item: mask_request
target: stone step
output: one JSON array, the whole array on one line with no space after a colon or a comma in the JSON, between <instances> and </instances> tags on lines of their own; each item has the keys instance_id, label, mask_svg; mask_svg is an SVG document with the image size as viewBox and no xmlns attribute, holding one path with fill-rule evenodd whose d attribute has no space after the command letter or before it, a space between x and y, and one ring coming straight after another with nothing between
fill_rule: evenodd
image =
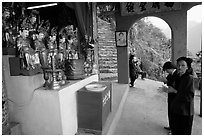
<instances>
[{"instance_id":1,"label":"stone step","mask_svg":"<svg viewBox=\"0 0 204 137\"><path fill-rule=\"evenodd\" d=\"M115 44L109 44L103 43L105 44L100 44L98 48L101 50L113 50L117 51Z\"/></svg>"},{"instance_id":2,"label":"stone step","mask_svg":"<svg viewBox=\"0 0 204 137\"><path fill-rule=\"evenodd\" d=\"M117 58L112 58L114 57L105 58L104 60L104 56L103 58L100 58L99 61L100 64L105 64L106 61L107 63L106 64L110 62L110 63L117 64Z\"/></svg>"},{"instance_id":3,"label":"stone step","mask_svg":"<svg viewBox=\"0 0 204 137\"><path fill-rule=\"evenodd\" d=\"M102 50L99 52L99 56L100 55L112 56L112 54L115 55L117 55L117 51L115 50L116 51L112 50Z\"/></svg>"},{"instance_id":4,"label":"stone step","mask_svg":"<svg viewBox=\"0 0 204 137\"><path fill-rule=\"evenodd\" d=\"M110 58L117 58L117 54L113 52L99 52L99 57Z\"/></svg>"},{"instance_id":5,"label":"stone step","mask_svg":"<svg viewBox=\"0 0 204 137\"><path fill-rule=\"evenodd\" d=\"M99 50L99 54L115 54L116 55L117 54L117 50L112 48L100 48Z\"/></svg>"},{"instance_id":6,"label":"stone step","mask_svg":"<svg viewBox=\"0 0 204 137\"><path fill-rule=\"evenodd\" d=\"M118 77L118 74L116 73L100 73L99 76L100 74L100 78L115 77Z\"/></svg>"},{"instance_id":7,"label":"stone step","mask_svg":"<svg viewBox=\"0 0 204 137\"><path fill-rule=\"evenodd\" d=\"M111 36L111 38L115 37L115 32L113 32L109 30L105 30L102 32L103 31L97 33L102 36L106 35Z\"/></svg>"},{"instance_id":8,"label":"stone step","mask_svg":"<svg viewBox=\"0 0 204 137\"><path fill-rule=\"evenodd\" d=\"M105 32L107 33L99 33L98 35L102 36L98 39L100 39L104 40L101 38L107 37L105 36L110 36L106 38L111 39L115 38L115 34L113 33Z\"/></svg>"},{"instance_id":9,"label":"stone step","mask_svg":"<svg viewBox=\"0 0 204 137\"><path fill-rule=\"evenodd\" d=\"M117 63L117 56L100 56L99 62L100 61L116 61Z\"/></svg>"},{"instance_id":10,"label":"stone step","mask_svg":"<svg viewBox=\"0 0 204 137\"><path fill-rule=\"evenodd\" d=\"M109 42L107 41L115 42L115 37L110 36L108 37L101 36L100 39L97 40L100 42Z\"/></svg>"},{"instance_id":11,"label":"stone step","mask_svg":"<svg viewBox=\"0 0 204 137\"><path fill-rule=\"evenodd\" d=\"M108 69L111 68L111 69L114 68L116 69L117 67L117 63L113 64L108 63L110 64L107 63L105 64L100 64L100 68Z\"/></svg>"},{"instance_id":12,"label":"stone step","mask_svg":"<svg viewBox=\"0 0 204 137\"><path fill-rule=\"evenodd\" d=\"M117 50L113 48L109 47L111 48L106 47L108 48L100 48L99 50L99 54L108 54L106 53L111 54L117 54Z\"/></svg>"},{"instance_id":13,"label":"stone step","mask_svg":"<svg viewBox=\"0 0 204 137\"><path fill-rule=\"evenodd\" d=\"M101 52L97 53L99 54L99 57L112 58L117 58L117 54L116 53L118 52L113 52L109 51L107 52Z\"/></svg>"},{"instance_id":14,"label":"stone step","mask_svg":"<svg viewBox=\"0 0 204 137\"><path fill-rule=\"evenodd\" d=\"M98 43L99 47L115 47L116 49L116 46L115 41L104 42L102 41Z\"/></svg>"},{"instance_id":15,"label":"stone step","mask_svg":"<svg viewBox=\"0 0 204 137\"><path fill-rule=\"evenodd\" d=\"M107 69L99 68L100 73L117 73L117 69Z\"/></svg>"},{"instance_id":16,"label":"stone step","mask_svg":"<svg viewBox=\"0 0 204 137\"><path fill-rule=\"evenodd\" d=\"M115 37L113 35L101 34L100 38L98 39L98 41L108 41L109 40L115 41ZM107 35L107 36L104 36L104 35ZM108 36L108 37L107 36Z\"/></svg>"},{"instance_id":17,"label":"stone step","mask_svg":"<svg viewBox=\"0 0 204 137\"><path fill-rule=\"evenodd\" d=\"M113 31L109 28L107 27L103 29L98 29L98 34L107 33L115 34L115 31Z\"/></svg>"},{"instance_id":18,"label":"stone step","mask_svg":"<svg viewBox=\"0 0 204 137\"><path fill-rule=\"evenodd\" d=\"M111 23L106 22L102 23L101 22L97 25L100 26L107 27L111 27ZM101 30L101 27L100 28Z\"/></svg>"},{"instance_id":19,"label":"stone step","mask_svg":"<svg viewBox=\"0 0 204 137\"><path fill-rule=\"evenodd\" d=\"M103 30L106 32L103 32L97 33L102 36L107 35L111 37L109 38L114 38L115 37L115 33L111 32L107 31L109 30Z\"/></svg>"},{"instance_id":20,"label":"stone step","mask_svg":"<svg viewBox=\"0 0 204 137\"><path fill-rule=\"evenodd\" d=\"M117 56L100 56L99 62L100 61L111 62L109 61L117 62Z\"/></svg>"},{"instance_id":21,"label":"stone step","mask_svg":"<svg viewBox=\"0 0 204 137\"><path fill-rule=\"evenodd\" d=\"M107 33L109 32L105 33L98 34L101 36L99 39L101 38L102 39L103 37L110 36L106 38L112 39L110 38L115 38L115 34L111 33Z\"/></svg>"},{"instance_id":22,"label":"stone step","mask_svg":"<svg viewBox=\"0 0 204 137\"><path fill-rule=\"evenodd\" d=\"M109 62L105 62L107 63L100 63L101 66L99 67L108 68L117 68L117 63Z\"/></svg>"},{"instance_id":23,"label":"stone step","mask_svg":"<svg viewBox=\"0 0 204 137\"><path fill-rule=\"evenodd\" d=\"M107 31L112 32L110 28L112 26L110 25L106 25L108 26L103 25L103 28L98 29L99 33L100 31L103 32L105 30L109 30Z\"/></svg>"},{"instance_id":24,"label":"stone step","mask_svg":"<svg viewBox=\"0 0 204 137\"><path fill-rule=\"evenodd\" d=\"M115 36L111 34L107 35L108 34L101 34L99 39L97 40L99 41L103 41L114 40L115 42Z\"/></svg>"},{"instance_id":25,"label":"stone step","mask_svg":"<svg viewBox=\"0 0 204 137\"><path fill-rule=\"evenodd\" d=\"M98 30L98 33L101 33L99 34L104 33L108 33L115 34L115 31L113 31L109 28L106 28Z\"/></svg>"},{"instance_id":26,"label":"stone step","mask_svg":"<svg viewBox=\"0 0 204 137\"><path fill-rule=\"evenodd\" d=\"M99 61L111 61L109 60L117 62L117 58L116 57L110 58L105 57L101 57Z\"/></svg>"},{"instance_id":27,"label":"stone step","mask_svg":"<svg viewBox=\"0 0 204 137\"><path fill-rule=\"evenodd\" d=\"M103 59L105 58L101 59L100 57L99 62L100 64L104 64L106 62L110 62L114 64L117 64L117 58L107 58Z\"/></svg>"},{"instance_id":28,"label":"stone step","mask_svg":"<svg viewBox=\"0 0 204 137\"><path fill-rule=\"evenodd\" d=\"M111 45L105 44L105 46L101 45L100 44L98 48L101 50L113 50L117 51L115 44L113 45L114 44Z\"/></svg>"},{"instance_id":29,"label":"stone step","mask_svg":"<svg viewBox=\"0 0 204 137\"><path fill-rule=\"evenodd\" d=\"M103 68L117 68L117 64L101 64L100 67Z\"/></svg>"},{"instance_id":30,"label":"stone step","mask_svg":"<svg viewBox=\"0 0 204 137\"><path fill-rule=\"evenodd\" d=\"M116 55L117 53L118 52L114 51L108 50L110 51L100 51L99 54L102 55Z\"/></svg>"},{"instance_id":31,"label":"stone step","mask_svg":"<svg viewBox=\"0 0 204 137\"><path fill-rule=\"evenodd\" d=\"M99 56L104 59L105 58L117 58L117 52L113 51L110 51L106 52L102 51L98 53ZM110 53L114 53L112 54L110 54ZM108 53L109 53L108 55L107 53Z\"/></svg>"},{"instance_id":32,"label":"stone step","mask_svg":"<svg viewBox=\"0 0 204 137\"><path fill-rule=\"evenodd\" d=\"M116 48L111 46L112 47L105 46L107 47L99 47L99 52L103 52L108 51L117 52L117 49Z\"/></svg>"},{"instance_id":33,"label":"stone step","mask_svg":"<svg viewBox=\"0 0 204 137\"><path fill-rule=\"evenodd\" d=\"M111 39L115 38L115 34L113 33L107 32L105 33L99 33L98 35L102 36L98 39L102 38L101 39L106 36L110 36L106 38L110 39L113 38Z\"/></svg>"},{"instance_id":34,"label":"stone step","mask_svg":"<svg viewBox=\"0 0 204 137\"><path fill-rule=\"evenodd\" d=\"M115 50L116 52L117 48L116 50L116 45L113 43L100 43L98 47L100 50L104 50L102 49L107 50Z\"/></svg>"},{"instance_id":35,"label":"stone step","mask_svg":"<svg viewBox=\"0 0 204 137\"><path fill-rule=\"evenodd\" d=\"M117 51L116 50L112 50L108 49L109 50L103 50L99 51L99 54L110 55L114 54L115 56L117 53Z\"/></svg>"},{"instance_id":36,"label":"stone step","mask_svg":"<svg viewBox=\"0 0 204 137\"><path fill-rule=\"evenodd\" d=\"M112 65L108 64L100 64L100 68L107 69L117 69L117 63L115 64L110 64Z\"/></svg>"},{"instance_id":37,"label":"stone step","mask_svg":"<svg viewBox=\"0 0 204 137\"><path fill-rule=\"evenodd\" d=\"M100 80L107 81L105 80L112 81L119 79L118 78L118 74L116 73L102 73L98 74L100 75Z\"/></svg>"},{"instance_id":38,"label":"stone step","mask_svg":"<svg viewBox=\"0 0 204 137\"><path fill-rule=\"evenodd\" d=\"M116 30L112 29L112 25L101 20L99 20L98 25L98 34L99 38L98 41L99 47L98 45L99 53L99 69L100 73L117 73L117 51L115 41L115 31Z\"/></svg>"},{"instance_id":39,"label":"stone step","mask_svg":"<svg viewBox=\"0 0 204 137\"><path fill-rule=\"evenodd\" d=\"M102 63L104 64L99 64L100 66L100 68L117 68L117 65L119 64L115 63Z\"/></svg>"},{"instance_id":40,"label":"stone step","mask_svg":"<svg viewBox=\"0 0 204 137\"><path fill-rule=\"evenodd\" d=\"M103 39L100 40L99 38L98 42L99 44L102 43L102 44L105 43L114 44L115 42L115 38L111 38L111 37L108 38L104 37L100 37Z\"/></svg>"}]
</instances>

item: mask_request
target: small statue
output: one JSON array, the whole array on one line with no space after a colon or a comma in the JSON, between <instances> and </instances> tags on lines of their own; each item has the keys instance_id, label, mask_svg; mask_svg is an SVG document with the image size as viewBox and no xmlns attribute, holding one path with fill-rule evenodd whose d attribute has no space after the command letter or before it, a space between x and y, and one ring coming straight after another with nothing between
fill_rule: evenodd
<instances>
[{"instance_id":1,"label":"small statue","mask_svg":"<svg viewBox=\"0 0 204 137\"><path fill-rule=\"evenodd\" d=\"M21 25L20 37L18 37L17 42L18 52L19 50L21 61L21 67L24 69L31 70L29 69L34 69L40 66L40 62L39 57L37 53L34 52L36 51L32 48L31 47L30 42L31 44L29 37L28 39L29 34L29 30L27 22L27 18L26 17L23 21L23 23Z\"/></svg>"},{"instance_id":2,"label":"small statue","mask_svg":"<svg viewBox=\"0 0 204 137\"><path fill-rule=\"evenodd\" d=\"M70 35L68 35L68 50L69 50L68 54L68 58L71 59L78 59L79 58L78 55L78 49L77 42L77 38Z\"/></svg>"},{"instance_id":3,"label":"small statue","mask_svg":"<svg viewBox=\"0 0 204 137\"><path fill-rule=\"evenodd\" d=\"M62 28L59 33L59 38L60 36L59 43L58 58L59 63L59 67L62 69L64 69L65 61L67 57L67 34L66 36L67 33L65 28Z\"/></svg>"},{"instance_id":4,"label":"small statue","mask_svg":"<svg viewBox=\"0 0 204 137\"><path fill-rule=\"evenodd\" d=\"M45 22L43 20L42 22L38 29L39 34L37 35L35 36L37 36L34 41L34 43L35 51L39 54L40 60L40 64L41 62L42 67L47 67L48 63L47 62L47 56L48 50L45 45L45 38L47 35L47 33L49 29L50 25L49 21L47 21L45 26L43 28L42 24Z\"/></svg>"},{"instance_id":5,"label":"small statue","mask_svg":"<svg viewBox=\"0 0 204 137\"><path fill-rule=\"evenodd\" d=\"M77 29L74 30L74 26L73 25L69 25L65 27L64 30L66 33L66 41L67 39L66 48L66 56L65 58L69 60L70 59L76 59L80 58L78 56L78 42L77 37L78 39L77 34Z\"/></svg>"},{"instance_id":6,"label":"small statue","mask_svg":"<svg viewBox=\"0 0 204 137\"><path fill-rule=\"evenodd\" d=\"M34 42L35 44L34 43L35 47L36 52L37 51L41 51L45 49L46 49L45 42L45 38L48 34L48 32L50 28L50 22L47 20L44 24L44 20L42 20L37 30L38 34L39 35L35 35L37 36L37 40L36 38Z\"/></svg>"},{"instance_id":7,"label":"small statue","mask_svg":"<svg viewBox=\"0 0 204 137\"><path fill-rule=\"evenodd\" d=\"M30 31L29 29L30 32L35 31L33 32L37 31L38 24L37 23L37 17L39 14L40 13L36 10L32 10L29 17L30 22L31 26Z\"/></svg>"},{"instance_id":8,"label":"small statue","mask_svg":"<svg viewBox=\"0 0 204 137\"><path fill-rule=\"evenodd\" d=\"M13 11L12 10L10 7L3 7L2 20L2 32L3 32L2 34L3 46L6 47L16 48L16 42L17 34L16 25L14 19L15 12Z\"/></svg>"},{"instance_id":9,"label":"small statue","mask_svg":"<svg viewBox=\"0 0 204 137\"><path fill-rule=\"evenodd\" d=\"M43 32L39 32L39 34L36 34L34 42L35 51L38 51L36 52L41 51L42 51L46 49L45 44L45 39L44 41L45 35Z\"/></svg>"},{"instance_id":10,"label":"small statue","mask_svg":"<svg viewBox=\"0 0 204 137\"><path fill-rule=\"evenodd\" d=\"M16 44L17 34L16 30L11 28L10 30L9 28L5 34L5 38L7 39L5 39L7 44L6 43L7 47L16 48Z\"/></svg>"},{"instance_id":11,"label":"small statue","mask_svg":"<svg viewBox=\"0 0 204 137\"><path fill-rule=\"evenodd\" d=\"M47 65L46 61L47 63L47 50L45 46L44 38L45 38L44 34L40 32L37 36L37 37L34 41L35 52L39 54L40 61L40 65L41 63L42 67L46 67Z\"/></svg>"},{"instance_id":12,"label":"small statue","mask_svg":"<svg viewBox=\"0 0 204 137\"><path fill-rule=\"evenodd\" d=\"M62 70L64 67L64 66L66 55L66 40L64 36L61 38L60 39L59 43L60 41L59 45L58 56L59 66Z\"/></svg>"}]
</instances>

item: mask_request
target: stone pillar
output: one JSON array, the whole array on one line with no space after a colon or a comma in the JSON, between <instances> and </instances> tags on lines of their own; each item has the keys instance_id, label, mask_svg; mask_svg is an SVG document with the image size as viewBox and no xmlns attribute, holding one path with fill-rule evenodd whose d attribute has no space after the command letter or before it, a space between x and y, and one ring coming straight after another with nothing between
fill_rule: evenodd
<instances>
[{"instance_id":1,"label":"stone pillar","mask_svg":"<svg viewBox=\"0 0 204 137\"><path fill-rule=\"evenodd\" d=\"M118 83L127 84L129 83L129 71L128 56L128 47L117 47L117 59L118 65L117 63L118 69Z\"/></svg>"},{"instance_id":2,"label":"stone pillar","mask_svg":"<svg viewBox=\"0 0 204 137\"><path fill-rule=\"evenodd\" d=\"M178 58L182 56L187 56L187 11L177 11L179 12L174 12L170 14L169 15L169 20L172 31L172 60L175 64Z\"/></svg>"},{"instance_id":3,"label":"stone pillar","mask_svg":"<svg viewBox=\"0 0 204 137\"><path fill-rule=\"evenodd\" d=\"M118 73L118 83L124 84L128 84L129 82L129 67L128 56L129 58L128 53L128 45L125 47L117 47L117 61L118 65L117 63ZM127 31L127 33L129 29L128 27L130 26L128 26L120 15L118 12L116 15L116 30L120 30Z\"/></svg>"}]
</instances>

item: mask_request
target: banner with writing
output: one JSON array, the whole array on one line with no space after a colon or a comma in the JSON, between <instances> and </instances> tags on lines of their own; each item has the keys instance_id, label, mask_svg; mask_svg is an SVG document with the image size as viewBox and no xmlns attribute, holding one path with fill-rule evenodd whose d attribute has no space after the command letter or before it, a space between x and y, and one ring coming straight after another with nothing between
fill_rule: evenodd
<instances>
[{"instance_id":1,"label":"banner with writing","mask_svg":"<svg viewBox=\"0 0 204 137\"><path fill-rule=\"evenodd\" d=\"M125 16L139 14L149 13L158 12L167 11L176 10L180 10L181 8L181 3L177 2L122 2L120 3L121 7L121 16Z\"/></svg>"}]
</instances>

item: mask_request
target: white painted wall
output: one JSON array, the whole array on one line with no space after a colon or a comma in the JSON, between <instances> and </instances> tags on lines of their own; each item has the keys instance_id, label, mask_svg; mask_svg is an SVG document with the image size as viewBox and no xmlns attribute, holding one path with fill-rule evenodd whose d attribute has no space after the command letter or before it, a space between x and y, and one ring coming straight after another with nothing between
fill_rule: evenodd
<instances>
[{"instance_id":1,"label":"white painted wall","mask_svg":"<svg viewBox=\"0 0 204 137\"><path fill-rule=\"evenodd\" d=\"M60 107L62 126L62 134L65 135L72 135L76 133L78 128L77 113L77 91L86 85L92 82L97 81L99 80L98 75L94 75L82 80L77 82L75 81L70 81L70 83L68 87L64 88L58 92L59 94Z\"/></svg>"},{"instance_id":2,"label":"white painted wall","mask_svg":"<svg viewBox=\"0 0 204 137\"><path fill-rule=\"evenodd\" d=\"M8 59L11 56L3 56L2 60L3 62L3 71L5 71L5 78L7 89L9 101L9 111L11 118L11 122L19 122L22 128L22 133L29 135L62 135L60 134L74 135L77 131L77 108L76 91L88 84L94 81L98 81L98 75L93 75L83 80L72 81L67 85L58 90L46 90L42 86L44 82L43 75L44 74L40 74L32 76L10 76L9 62Z\"/></svg>"}]
</instances>

